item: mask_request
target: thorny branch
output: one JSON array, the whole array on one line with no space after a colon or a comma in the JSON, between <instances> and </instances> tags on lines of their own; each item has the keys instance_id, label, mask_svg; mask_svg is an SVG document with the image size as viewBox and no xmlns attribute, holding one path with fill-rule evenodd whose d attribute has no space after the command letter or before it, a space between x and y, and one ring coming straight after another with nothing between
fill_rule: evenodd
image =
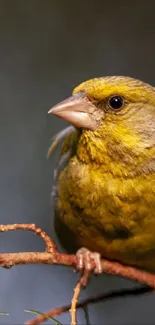
<instances>
[{"instance_id":1,"label":"thorny branch","mask_svg":"<svg viewBox=\"0 0 155 325\"><path fill-rule=\"evenodd\" d=\"M9 268L15 265L24 264L53 264L70 266L76 268L77 263L77 259L75 255L59 253L52 239L43 231L34 224L10 224L6 225L0 225L0 232L4 232L12 230L22 230L31 231L40 236L44 240L45 244L45 252L34 252L0 253L0 266L4 267ZM155 289L155 275L139 269L121 264L117 262L107 260L103 258L102 263L103 272L109 274L122 276L129 279L134 280L142 284L144 284L153 289ZM82 276L75 289L71 307L71 313L72 325L76 325L76 312L78 299L81 290L83 286L83 277L89 276L84 272ZM31 324L39 324L32 321Z\"/></svg>"}]
</instances>

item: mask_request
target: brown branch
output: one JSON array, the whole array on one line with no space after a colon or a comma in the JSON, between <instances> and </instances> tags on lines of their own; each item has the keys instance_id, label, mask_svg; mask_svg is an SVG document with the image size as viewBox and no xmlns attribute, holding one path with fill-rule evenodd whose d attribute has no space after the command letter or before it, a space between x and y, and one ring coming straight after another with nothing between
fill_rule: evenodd
<instances>
[{"instance_id":1,"label":"brown branch","mask_svg":"<svg viewBox=\"0 0 155 325\"><path fill-rule=\"evenodd\" d=\"M12 230L26 230L31 231L40 236L44 240L46 248L45 252L34 252L12 253L4 253L0 254L0 266L4 267L9 268L15 265L24 264L54 264L70 266L76 268L77 263L77 259L75 255L63 254L58 252L54 243L52 239L44 232L34 224L15 224L11 225L0 225L0 232L4 232ZM142 283L154 289L155 289L155 275L145 271L137 269L136 268L121 264L117 262L107 260L103 258L102 261L102 267L103 273L122 276L129 279L134 280L140 283ZM73 300L73 307L75 307L77 302L78 296L82 287L85 284L79 281L79 285L77 285L75 296ZM76 323L75 314L72 324ZM92 262L92 268L96 267L95 266L93 260ZM82 277L80 281L82 281Z\"/></svg>"},{"instance_id":2,"label":"brown branch","mask_svg":"<svg viewBox=\"0 0 155 325\"><path fill-rule=\"evenodd\" d=\"M57 253L35 252L25 252L21 253L4 253L0 254L0 266L4 267L9 268L15 265L32 264L43 264L64 265L69 266L76 267L77 261L75 255L66 254L55 252ZM126 266L119 263L102 259L103 274L104 273L115 275L118 275L129 279L134 280L142 284L144 284L155 289L155 275L142 270L137 269L133 267Z\"/></svg>"},{"instance_id":3,"label":"brown branch","mask_svg":"<svg viewBox=\"0 0 155 325\"><path fill-rule=\"evenodd\" d=\"M76 312L78 300L80 293L82 288L87 285L89 279L90 273L91 272L85 271L84 271L83 275L82 275L80 280L77 284L74 290L74 294L72 299L70 311L71 317L71 325L77 325L77 317Z\"/></svg>"},{"instance_id":4,"label":"brown branch","mask_svg":"<svg viewBox=\"0 0 155 325\"><path fill-rule=\"evenodd\" d=\"M42 238L45 243L46 247L46 252L51 253L56 252L56 246L52 239L43 231L38 227L34 224L9 224L5 225L0 225L0 232L14 231L18 230L31 231L38 235Z\"/></svg>"},{"instance_id":5,"label":"brown branch","mask_svg":"<svg viewBox=\"0 0 155 325\"><path fill-rule=\"evenodd\" d=\"M94 304L103 301L111 300L118 297L130 296L134 296L143 294L147 293L152 292L152 288L145 286L144 287L121 290L113 291L93 297L90 297L84 300L83 300L76 305L76 309L83 308L90 304ZM61 315L63 313L68 312L71 308L71 304L69 304L64 306L63 306L52 309L43 314L45 315L38 316L32 320L27 322L25 325L37 325L42 323L48 320L47 317L53 317Z\"/></svg>"},{"instance_id":6,"label":"brown branch","mask_svg":"<svg viewBox=\"0 0 155 325\"><path fill-rule=\"evenodd\" d=\"M74 294L72 299L70 312L71 316L71 325L77 325L77 317L76 308L78 300L82 287L81 281L79 281L76 286L74 290Z\"/></svg>"},{"instance_id":7,"label":"brown branch","mask_svg":"<svg viewBox=\"0 0 155 325\"><path fill-rule=\"evenodd\" d=\"M39 228L33 224L15 224L13 225L0 225L0 232L20 229L32 231L41 237L45 242L46 248L46 252L36 252L2 253L0 255L0 266L5 267L11 267L15 265L28 264L53 264L70 266L76 268L77 263L77 259L75 255L59 253L57 250L55 245L52 239ZM102 263L103 273L105 273L124 277L138 282L146 285L155 289L155 274L150 273L136 268L121 264L117 262L107 260L103 258Z\"/></svg>"}]
</instances>

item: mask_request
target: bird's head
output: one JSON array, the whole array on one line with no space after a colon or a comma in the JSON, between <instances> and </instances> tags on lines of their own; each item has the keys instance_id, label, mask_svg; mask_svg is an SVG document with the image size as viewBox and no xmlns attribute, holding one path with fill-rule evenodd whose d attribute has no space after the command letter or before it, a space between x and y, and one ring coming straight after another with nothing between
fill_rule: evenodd
<instances>
[{"instance_id":1,"label":"bird's head","mask_svg":"<svg viewBox=\"0 0 155 325\"><path fill-rule=\"evenodd\" d=\"M92 79L82 83L73 90L73 95L67 99L53 107L49 112L67 121L76 127L82 129L83 133L96 142L96 139L100 139L100 147L103 147L102 143L106 146L106 150L110 149L113 155L115 151L120 155L119 156L123 155L127 156L127 152L133 153L134 156L144 152L145 149L155 147L155 88L141 81L132 78L121 76L115 76L113 77L105 77Z\"/></svg>"}]
</instances>

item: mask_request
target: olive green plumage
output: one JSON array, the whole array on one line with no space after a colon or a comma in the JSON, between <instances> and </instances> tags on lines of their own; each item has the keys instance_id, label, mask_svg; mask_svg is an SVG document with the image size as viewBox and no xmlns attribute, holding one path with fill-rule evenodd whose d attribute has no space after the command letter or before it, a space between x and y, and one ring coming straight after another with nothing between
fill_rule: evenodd
<instances>
[{"instance_id":1,"label":"olive green plumage","mask_svg":"<svg viewBox=\"0 0 155 325\"><path fill-rule=\"evenodd\" d=\"M82 128L76 129L72 128L65 137L60 160L68 153L64 166L59 172L57 183L57 199L56 204L57 220L71 232L78 247L84 246L91 250L100 252L103 256L155 272L155 88L140 81L126 77L107 77L105 78L97 78L84 82L74 90L72 94L83 93L95 107L93 118L97 121L96 128L92 130ZM123 99L122 107L118 110L111 108L108 100L114 96L118 96ZM67 238L72 248L72 243L67 234Z\"/></svg>"}]
</instances>

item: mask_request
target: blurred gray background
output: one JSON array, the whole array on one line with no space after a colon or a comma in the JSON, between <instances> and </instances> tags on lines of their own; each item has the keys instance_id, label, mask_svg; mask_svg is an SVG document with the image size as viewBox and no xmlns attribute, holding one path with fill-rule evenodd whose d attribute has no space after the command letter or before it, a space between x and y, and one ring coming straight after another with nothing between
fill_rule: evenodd
<instances>
[{"instance_id":1,"label":"blurred gray background","mask_svg":"<svg viewBox=\"0 0 155 325\"><path fill-rule=\"evenodd\" d=\"M117 74L133 76L155 85L155 1L138 0L116 1L26 0L0 0L0 181L0 223L35 223L42 228L56 239L52 226L52 207L50 201L50 193L52 188L54 161L47 161L46 156L51 137L66 124L58 118L46 115L48 110L54 104L70 95L74 87L81 82L92 77ZM42 265L12 267L10 270L0 268L0 311L8 311L11 315L0 318L0 324L21 324L34 316L24 313L24 309L35 309L41 312L70 302L77 277L73 270L65 267ZM155 297L152 293L139 297L121 298L89 306L91 324L122 325L155 324ZM31 233L13 233L0 234L0 252L6 252L44 250L43 242ZM82 297L99 294L110 290L136 286L134 282L110 276L102 276L97 278L93 278L88 288L82 293ZM69 313L57 318L64 324L69 324L70 318ZM84 314L82 310L78 312L78 324L85 324Z\"/></svg>"}]
</instances>

